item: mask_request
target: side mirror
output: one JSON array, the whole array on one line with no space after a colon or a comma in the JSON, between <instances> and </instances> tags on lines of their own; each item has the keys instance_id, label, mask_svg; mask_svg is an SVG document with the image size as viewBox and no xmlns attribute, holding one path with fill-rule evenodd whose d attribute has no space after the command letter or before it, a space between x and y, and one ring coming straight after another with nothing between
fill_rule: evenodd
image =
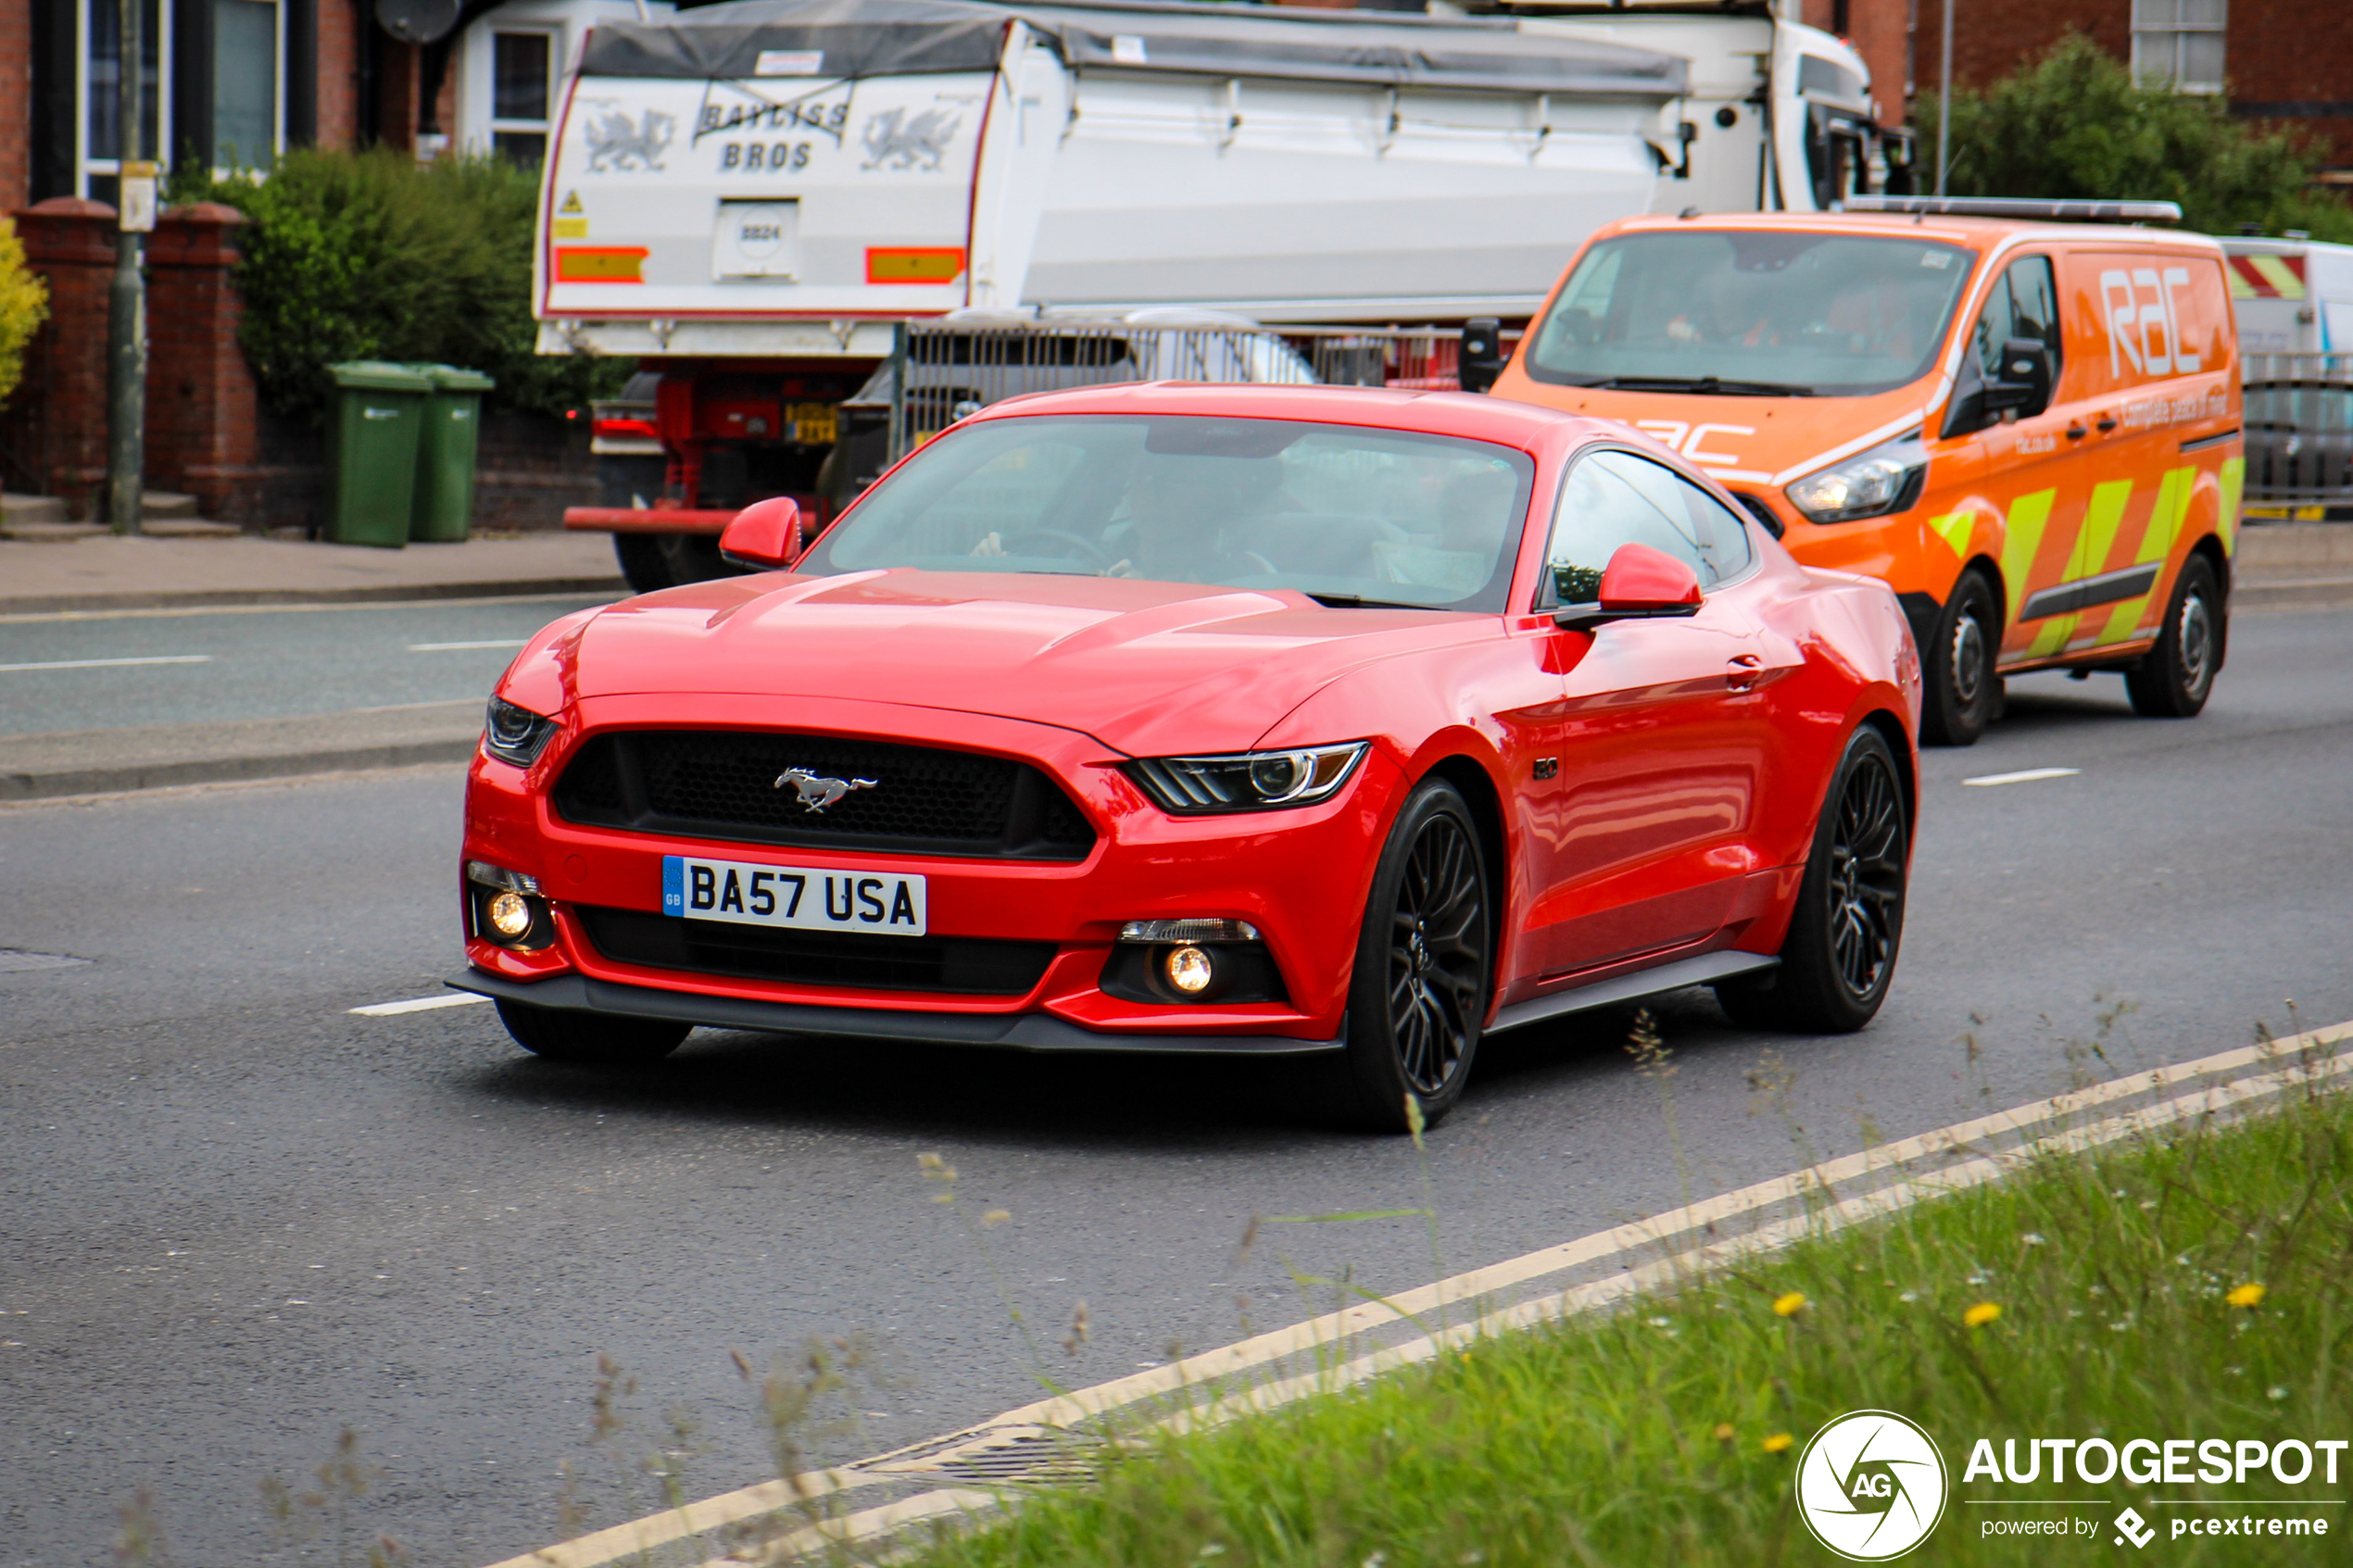
<instances>
[{"instance_id":1,"label":"side mirror","mask_svg":"<svg viewBox=\"0 0 2353 1568\"><path fill-rule=\"evenodd\" d=\"M754 503L739 511L725 526L719 543L721 556L733 563L757 570L787 569L803 550L799 504L790 496L775 496Z\"/></svg>"},{"instance_id":2,"label":"side mirror","mask_svg":"<svg viewBox=\"0 0 2353 1568\"><path fill-rule=\"evenodd\" d=\"M2001 378L1986 389L1983 405L1990 413L2014 409L2023 418L2042 413L2049 405L2052 393L2052 370L2047 347L2037 339L2011 338L2003 345Z\"/></svg>"},{"instance_id":3,"label":"side mirror","mask_svg":"<svg viewBox=\"0 0 2353 1568\"><path fill-rule=\"evenodd\" d=\"M1601 575L1594 604L1565 606L1554 613L1555 623L1565 629L1589 631L1612 621L1624 620L1685 618L1695 614L1704 600L1695 571L1687 561L1648 546L1632 542L1617 547Z\"/></svg>"},{"instance_id":4,"label":"side mirror","mask_svg":"<svg viewBox=\"0 0 2353 1568\"><path fill-rule=\"evenodd\" d=\"M1509 360L1503 349L1500 320L1490 317L1466 320L1459 345L1458 381L1462 391L1484 394L1493 385Z\"/></svg>"}]
</instances>

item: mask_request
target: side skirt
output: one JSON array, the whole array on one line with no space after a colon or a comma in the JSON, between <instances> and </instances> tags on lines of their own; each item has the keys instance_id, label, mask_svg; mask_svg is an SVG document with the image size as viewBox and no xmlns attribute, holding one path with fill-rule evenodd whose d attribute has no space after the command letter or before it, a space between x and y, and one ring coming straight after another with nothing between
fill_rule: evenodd
<instances>
[{"instance_id":1,"label":"side skirt","mask_svg":"<svg viewBox=\"0 0 2353 1568\"><path fill-rule=\"evenodd\" d=\"M1728 950L1696 956L1503 1008L1484 1033L1490 1035L1552 1018L1639 1000L1681 988L1711 983L1777 967L1780 957Z\"/></svg>"}]
</instances>

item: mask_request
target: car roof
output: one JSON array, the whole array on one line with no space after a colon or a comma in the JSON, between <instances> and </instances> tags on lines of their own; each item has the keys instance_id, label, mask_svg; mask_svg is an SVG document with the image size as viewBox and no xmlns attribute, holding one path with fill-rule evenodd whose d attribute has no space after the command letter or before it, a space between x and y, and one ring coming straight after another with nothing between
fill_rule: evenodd
<instances>
[{"instance_id":1,"label":"car roof","mask_svg":"<svg viewBox=\"0 0 2353 1568\"><path fill-rule=\"evenodd\" d=\"M1622 439L1629 432L1620 422L1474 394L1312 385L1155 382L1133 383L1019 395L997 401L972 418L977 420L1063 414L1185 415L1284 420L1359 426L1490 441L1540 453L1600 438Z\"/></svg>"},{"instance_id":2,"label":"car roof","mask_svg":"<svg viewBox=\"0 0 2353 1568\"><path fill-rule=\"evenodd\" d=\"M2028 219L1890 213L1777 212L1706 214L1687 218L1644 215L1617 220L1595 232L1595 240L1625 232L1695 230L1767 230L1878 234L1937 240L1984 253L2018 237L2133 245L2177 245L2191 249L2220 250L2213 237L2200 233L2110 223L2067 223Z\"/></svg>"}]
</instances>

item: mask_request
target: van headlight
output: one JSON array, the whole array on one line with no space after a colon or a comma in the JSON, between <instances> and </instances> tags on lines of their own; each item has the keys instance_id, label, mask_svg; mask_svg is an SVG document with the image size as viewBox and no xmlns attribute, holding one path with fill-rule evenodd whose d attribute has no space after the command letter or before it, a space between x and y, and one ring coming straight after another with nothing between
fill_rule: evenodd
<instances>
[{"instance_id":1,"label":"van headlight","mask_svg":"<svg viewBox=\"0 0 2353 1568\"><path fill-rule=\"evenodd\" d=\"M1842 522L1899 512L1915 504L1923 487L1929 457L1917 430L1801 479L1786 487L1785 495L1808 520L1817 523Z\"/></svg>"},{"instance_id":2,"label":"van headlight","mask_svg":"<svg viewBox=\"0 0 2353 1568\"><path fill-rule=\"evenodd\" d=\"M1175 814L1213 814L1304 806L1330 798L1350 777L1370 745L1361 741L1340 745L1221 755L1137 759L1124 769L1162 808Z\"/></svg>"}]
</instances>

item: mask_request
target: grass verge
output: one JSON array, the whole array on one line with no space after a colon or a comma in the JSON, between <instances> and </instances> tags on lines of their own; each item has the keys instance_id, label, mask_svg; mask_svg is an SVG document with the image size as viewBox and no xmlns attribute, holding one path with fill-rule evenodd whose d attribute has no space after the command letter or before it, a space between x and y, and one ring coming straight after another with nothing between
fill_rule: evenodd
<instances>
[{"instance_id":1,"label":"grass verge","mask_svg":"<svg viewBox=\"0 0 2353 1568\"><path fill-rule=\"evenodd\" d=\"M1835 1561L1807 1535L1793 1507L1793 1472L1809 1435L1838 1414L1872 1407L1906 1414L1938 1439L1953 1483L1944 1522L1906 1562L2001 1564L2115 1550L2108 1521L2129 1504L2155 1525L2168 1561L2237 1565L2353 1561L2353 1507L2216 1508L2259 1499L2341 1499L2353 1495L2353 1451L2294 1486L2259 1474L2246 1485L2062 1484L1963 1479L1976 1439L2017 1439L2023 1466L2029 1438L2313 1440L2353 1436L2353 1397L2342 1363L2353 1298L2353 1098L2298 1093L2260 1121L2178 1123L2160 1136L2041 1162L2009 1181L1918 1207L1891 1221L1824 1236L1613 1314L1494 1339L1438 1362L1209 1431L1158 1437L1114 1461L1091 1486L1035 1496L1000 1523L935 1537L912 1556L926 1568L1015 1568L1081 1563L1156 1568L1557 1564L1805 1564ZM2328 1538L2171 1534L2173 1519L2327 1517ZM1986 1520L2063 1516L2097 1523L2065 1540L1985 1535Z\"/></svg>"}]
</instances>

